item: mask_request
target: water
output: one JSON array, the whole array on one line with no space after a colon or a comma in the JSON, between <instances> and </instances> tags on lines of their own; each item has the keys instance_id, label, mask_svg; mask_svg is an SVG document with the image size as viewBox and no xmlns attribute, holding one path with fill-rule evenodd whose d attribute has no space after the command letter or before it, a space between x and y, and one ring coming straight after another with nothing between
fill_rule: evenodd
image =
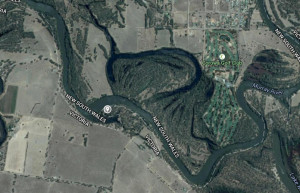
<instances>
[{"instance_id":1,"label":"water","mask_svg":"<svg viewBox=\"0 0 300 193\"><path fill-rule=\"evenodd\" d=\"M7 135L7 131L6 130L4 121L2 117L0 115L0 147L6 139ZM1 77L0 78L0 95L2 95L4 91L4 83Z\"/></svg>"},{"instance_id":2,"label":"water","mask_svg":"<svg viewBox=\"0 0 300 193\"><path fill-rule=\"evenodd\" d=\"M188 170L180 158L175 158L163 136L156 130L155 130L161 139L164 147L183 175L188 181L198 185L204 185L211 180L213 175L216 170L216 166L221 159L227 154L256 146L262 143L266 136L266 125L263 117L259 116L250 109L243 95L244 91L252 86L247 84L242 84L237 92L238 103L243 109L256 123L259 127L259 136L253 140L242 143L231 145L219 150L213 152L197 175L192 175ZM45 4L35 2L28 0L24 1L37 11L49 14L57 20L58 32L58 44L61 54L63 65L63 84L66 92L78 100L78 98L70 86L68 76L69 65L73 63L71 59L73 51L70 46L70 41L66 26L60 15L52 7ZM114 82L112 63L118 58L130 58L141 57L146 55L165 54L172 52L179 53L189 58L193 61L196 70L195 77L189 85L183 87L167 93L162 93L162 95L172 95L181 92L187 92L199 82L202 74L200 66L196 58L191 54L182 50L178 49L165 48L157 51L151 51L134 54L116 54L112 51L112 55L107 64L107 76L110 81ZM152 120L153 115L143 109L133 102L124 97L116 96L106 96L97 100L88 106L96 112L100 112L105 105L123 105L125 106L134 112L138 113L148 124L156 128L156 126ZM93 120L92 116L80 111L80 113L88 119ZM115 121L115 117L107 120L107 123ZM106 33L107 38L111 36ZM103 32L108 33L106 29ZM95 25L99 27L99 23Z\"/></svg>"}]
</instances>

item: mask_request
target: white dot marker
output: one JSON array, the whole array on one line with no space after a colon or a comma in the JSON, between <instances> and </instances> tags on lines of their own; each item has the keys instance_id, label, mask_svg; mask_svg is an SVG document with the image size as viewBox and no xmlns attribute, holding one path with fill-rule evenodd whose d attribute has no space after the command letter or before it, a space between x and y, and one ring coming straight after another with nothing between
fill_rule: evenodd
<instances>
[{"instance_id":1,"label":"white dot marker","mask_svg":"<svg viewBox=\"0 0 300 193\"><path fill-rule=\"evenodd\" d=\"M220 60L224 60L225 58L225 54L220 54L219 57Z\"/></svg>"},{"instance_id":2,"label":"white dot marker","mask_svg":"<svg viewBox=\"0 0 300 193\"><path fill-rule=\"evenodd\" d=\"M112 107L108 105L106 105L105 107L104 105L103 111L104 109L104 113L108 114L111 113L112 109Z\"/></svg>"}]
</instances>

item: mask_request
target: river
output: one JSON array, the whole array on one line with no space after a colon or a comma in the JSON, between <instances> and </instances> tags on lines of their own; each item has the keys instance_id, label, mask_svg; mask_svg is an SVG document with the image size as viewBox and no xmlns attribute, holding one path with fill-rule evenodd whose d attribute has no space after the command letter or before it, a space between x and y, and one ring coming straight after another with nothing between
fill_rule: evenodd
<instances>
[{"instance_id":1,"label":"river","mask_svg":"<svg viewBox=\"0 0 300 193\"><path fill-rule=\"evenodd\" d=\"M264 117L253 111L247 103L243 94L247 89L251 89L252 85L244 81L237 90L237 100L239 105L252 119L258 125L259 129L258 136L254 139L246 142L234 144L213 152L197 175L191 175L184 163L179 159L174 157L168 145L161 134L156 130L158 136L160 137L164 147L181 172L188 181L201 186L206 184L212 179L217 167L216 167L219 162L225 155L254 147L262 143L266 137L267 133L267 126ZM57 11L50 6L45 4L35 2L31 0L25 0L29 6L39 12L47 13L55 18L57 22L58 40L58 46L60 50L63 66L63 84L65 91L76 99L78 99L76 95L69 85L69 66L73 60L71 60L73 51L71 47L68 31L62 18ZM101 111L105 105L122 105L137 113L150 125L157 128L152 119L153 115L143 109L133 102L124 97L114 96L106 96L98 99L88 106L97 112ZM182 50L169 48L159 50L133 54L115 54L113 51L107 67L107 77L113 81L112 70L109 65L118 57L130 58L144 54L162 54L165 52L173 51L180 52L191 58L191 54ZM186 91L189 89L200 80L201 73L201 69L196 72L196 76L190 85L184 87L177 90L176 92ZM195 69L199 69L200 67L198 63L194 61ZM82 111L81 112L86 118L91 119L91 117ZM113 122L115 119L109 119L108 122ZM105 30L104 29L105 34L109 31ZM106 34L109 38L111 35Z\"/></svg>"},{"instance_id":2,"label":"river","mask_svg":"<svg viewBox=\"0 0 300 193\"><path fill-rule=\"evenodd\" d=\"M7 133L5 123L1 115L0 118L0 147L6 139L7 135ZM4 90L4 83L1 77L0 78L0 97L3 94Z\"/></svg>"},{"instance_id":3,"label":"river","mask_svg":"<svg viewBox=\"0 0 300 193\"><path fill-rule=\"evenodd\" d=\"M287 154L283 153L281 143L282 145L282 138L283 138L281 133L277 131L274 131L274 133L272 137L273 141L273 153L275 158L277 170L279 171L279 175L282 182L283 182L290 192L295 193L300 191L296 188L295 184L291 183L292 181L289 175L291 172L286 160L287 158ZM299 41L295 38L293 34L291 35L287 32L284 30L280 28L274 23L273 23L268 14L266 6L264 0L257 0L257 5L259 9L260 13L261 16L264 22L269 28L277 37L275 30L278 28L293 47L299 52L300 50L300 45ZM290 98L292 94L296 93L300 88L300 81L297 85L284 91L284 97Z\"/></svg>"},{"instance_id":4,"label":"river","mask_svg":"<svg viewBox=\"0 0 300 193\"><path fill-rule=\"evenodd\" d=\"M294 47L295 48L299 51L300 49L300 44L298 40L293 36L295 35L290 35L290 34L279 27L274 23L272 21L267 11L266 5L264 0L258 0L256 1L260 12L260 14L264 22L269 28L271 32L275 33L276 37L277 36L275 32L275 31L277 28L280 29L285 37Z\"/></svg>"},{"instance_id":5,"label":"river","mask_svg":"<svg viewBox=\"0 0 300 193\"><path fill-rule=\"evenodd\" d=\"M284 139L288 139L287 138L284 133L282 133L279 131L275 130L273 133L272 140L273 138L272 150L273 148L273 154L275 159L277 171L280 178L282 182L283 182L290 192L295 193L299 193L299 191L294 183L291 178L290 175L292 172L288 164L287 155L287 153L285 149L285 144Z\"/></svg>"}]
</instances>

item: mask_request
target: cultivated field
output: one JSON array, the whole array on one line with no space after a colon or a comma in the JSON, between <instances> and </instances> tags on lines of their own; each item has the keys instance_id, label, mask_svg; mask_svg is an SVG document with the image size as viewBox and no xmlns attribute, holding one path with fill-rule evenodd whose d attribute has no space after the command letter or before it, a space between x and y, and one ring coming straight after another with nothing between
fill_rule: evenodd
<instances>
[{"instance_id":1,"label":"cultivated field","mask_svg":"<svg viewBox=\"0 0 300 193\"><path fill-rule=\"evenodd\" d=\"M169 166L165 161L155 155L150 148L146 145L144 140L139 137L133 137L131 141L127 144L125 150L120 157L117 162L115 172L115 177L113 181L113 192L132 193L137 193L144 192L155 193L159 192L168 193L178 192L179 193L188 191L192 193L191 188L179 175L176 171Z\"/></svg>"},{"instance_id":2,"label":"cultivated field","mask_svg":"<svg viewBox=\"0 0 300 193\"><path fill-rule=\"evenodd\" d=\"M16 100L18 91L18 87L16 86L8 85L7 90L5 93L5 94L0 100L0 111L6 114L11 114L15 112L16 104Z\"/></svg>"},{"instance_id":3,"label":"cultivated field","mask_svg":"<svg viewBox=\"0 0 300 193\"><path fill-rule=\"evenodd\" d=\"M113 171L114 165L119 154L123 151L124 147L128 140L126 136L118 131L98 125L87 127L83 125L68 115L70 109L62 97L58 97L57 104L55 108L54 115L53 132L49 144L47 155L48 153L45 169L45 176L50 177L58 177L59 179L85 183L100 186L108 187L112 185L111 181L113 177Z\"/></svg>"}]
</instances>

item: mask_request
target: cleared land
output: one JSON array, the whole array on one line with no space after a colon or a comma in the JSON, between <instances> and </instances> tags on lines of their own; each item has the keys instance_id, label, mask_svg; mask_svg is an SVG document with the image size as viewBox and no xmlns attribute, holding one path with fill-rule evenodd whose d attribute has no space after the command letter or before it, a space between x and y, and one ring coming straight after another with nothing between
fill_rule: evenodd
<instances>
[{"instance_id":1,"label":"cleared land","mask_svg":"<svg viewBox=\"0 0 300 193\"><path fill-rule=\"evenodd\" d=\"M13 183L13 178L14 178L12 174L11 174L0 172L0 177L1 191L4 193L10 193L12 189Z\"/></svg>"},{"instance_id":2,"label":"cleared land","mask_svg":"<svg viewBox=\"0 0 300 193\"><path fill-rule=\"evenodd\" d=\"M17 176L15 180L14 191L16 193L56 193L60 192L67 193L95 193L97 192L97 188L93 187L89 187L71 183L67 182L56 182L53 180L46 180L34 178L33 177Z\"/></svg>"},{"instance_id":3,"label":"cleared land","mask_svg":"<svg viewBox=\"0 0 300 193\"><path fill-rule=\"evenodd\" d=\"M48 153L45 169L45 176L50 177L56 177L63 180L68 180L107 187L111 186L111 180L113 177L113 172L114 164L119 154L122 152L125 145L129 139L123 134L118 131L97 125L89 127L84 126L76 120L67 115L70 109L64 98L59 97L57 101L57 105L54 112L54 122L52 135L50 140L47 155Z\"/></svg>"},{"instance_id":4,"label":"cleared land","mask_svg":"<svg viewBox=\"0 0 300 193\"><path fill-rule=\"evenodd\" d=\"M127 1L128 6L126 7L125 16L126 27L124 28L118 28L112 27L108 29L110 33L113 37L117 43L118 47L121 52L137 52L139 51L137 45L137 37L139 29L139 28L143 28L145 25L145 17L146 9L130 0L131 1Z\"/></svg>"},{"instance_id":5,"label":"cleared land","mask_svg":"<svg viewBox=\"0 0 300 193\"><path fill-rule=\"evenodd\" d=\"M54 102L55 94L57 88L58 78L60 76L51 69L52 64L48 62L39 61L28 65L24 65L16 66L9 76L8 79L8 84L13 84L19 86L16 108L16 113L21 115L32 116L46 118L50 119L52 110Z\"/></svg>"},{"instance_id":6,"label":"cleared land","mask_svg":"<svg viewBox=\"0 0 300 193\"><path fill-rule=\"evenodd\" d=\"M59 77L58 72L58 67L56 63L60 62L60 61L55 42L52 36L42 24L38 22L39 17L37 13L27 8L27 12L32 16L27 15L24 21L25 31L32 31L35 36L35 39L22 39L21 47L26 47L27 52L17 53L4 53L4 56L11 60L15 61L22 64L15 66L13 70L9 75L7 79L7 85L13 85L18 86L18 95L16 103L16 109L15 113L21 115L32 116L50 119L54 102L55 94L58 84ZM51 58L52 62L49 62Z\"/></svg>"},{"instance_id":7,"label":"cleared land","mask_svg":"<svg viewBox=\"0 0 300 193\"><path fill-rule=\"evenodd\" d=\"M294 107L299 105L300 103L300 91L297 92L297 93L292 96L292 104L290 104Z\"/></svg>"},{"instance_id":8,"label":"cleared land","mask_svg":"<svg viewBox=\"0 0 300 193\"><path fill-rule=\"evenodd\" d=\"M19 122L16 128L17 132L12 138L9 142L8 147L6 158L6 164L4 170L13 172L37 176L43 176L44 165L45 161L45 155L48 143L48 136L50 128L50 120L39 118L23 117Z\"/></svg>"},{"instance_id":9,"label":"cleared land","mask_svg":"<svg viewBox=\"0 0 300 193\"><path fill-rule=\"evenodd\" d=\"M85 53L83 69L82 74L85 78L89 86L90 90L90 94L87 99L96 98L100 98L104 94L111 95L112 93L110 87L106 78L106 65L107 59L110 55L110 46L108 41L107 41L103 32L99 30L94 26L90 24L89 27L87 39Z\"/></svg>"},{"instance_id":10,"label":"cleared land","mask_svg":"<svg viewBox=\"0 0 300 193\"><path fill-rule=\"evenodd\" d=\"M4 170L16 173L24 173L25 168L24 163L26 158L27 140L25 139L27 134L27 132L25 131L20 131L22 132L18 132L9 142L6 158L6 162Z\"/></svg>"},{"instance_id":11,"label":"cleared land","mask_svg":"<svg viewBox=\"0 0 300 193\"><path fill-rule=\"evenodd\" d=\"M188 191L192 193L191 188L166 162L156 156L152 151L145 143L145 141L138 137L134 137L126 146L126 148L118 160L115 171L115 177L113 181L113 192L132 193L139 193L144 192L155 193L159 192L170 193L177 192L179 193Z\"/></svg>"}]
</instances>

